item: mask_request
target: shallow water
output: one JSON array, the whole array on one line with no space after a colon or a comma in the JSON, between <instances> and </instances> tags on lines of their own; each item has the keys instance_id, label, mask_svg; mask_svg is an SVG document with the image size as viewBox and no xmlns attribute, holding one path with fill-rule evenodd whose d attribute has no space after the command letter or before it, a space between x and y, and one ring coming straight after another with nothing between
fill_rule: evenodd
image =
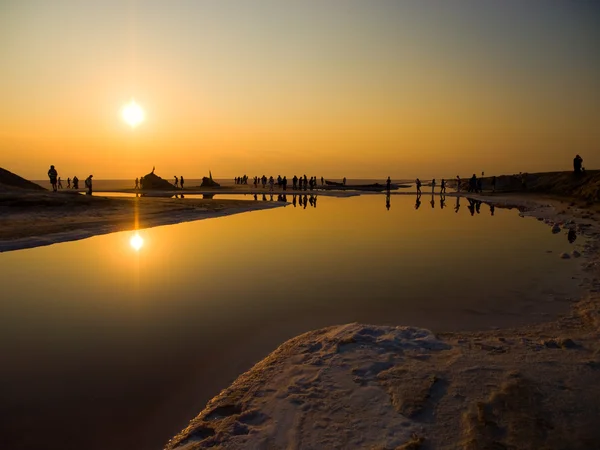
<instances>
[{"instance_id":1,"label":"shallow water","mask_svg":"<svg viewBox=\"0 0 600 450\"><path fill-rule=\"evenodd\" d=\"M138 231L144 242L139 252L129 245L133 232L116 233L68 243L0 254L0 350L2 357L0 385L0 448L21 449L104 449L159 448L204 407L205 402L286 339L312 329L353 321L430 327L433 331L511 326L548 319L568 308L567 298L574 294L577 260L560 260L559 253L574 249L563 233L552 235L548 227L531 218L520 218L518 212L475 205L462 198L456 213L456 199L448 197L443 210L438 197L423 196L417 211L414 196L391 195L388 211L384 194L345 198L318 197L316 204L310 202L273 209Z\"/></svg>"}]
</instances>

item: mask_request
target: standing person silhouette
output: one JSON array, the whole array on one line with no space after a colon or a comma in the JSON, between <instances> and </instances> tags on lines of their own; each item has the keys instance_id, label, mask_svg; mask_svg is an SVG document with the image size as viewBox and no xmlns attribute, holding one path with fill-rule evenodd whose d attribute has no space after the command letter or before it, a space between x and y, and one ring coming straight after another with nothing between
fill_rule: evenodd
<instances>
[{"instance_id":1,"label":"standing person silhouette","mask_svg":"<svg viewBox=\"0 0 600 450\"><path fill-rule=\"evenodd\" d=\"M92 195L92 181L93 175L90 175L85 181L85 185L88 190L87 195Z\"/></svg>"},{"instance_id":2,"label":"standing person silhouette","mask_svg":"<svg viewBox=\"0 0 600 450\"><path fill-rule=\"evenodd\" d=\"M175 188L178 188L179 186L179 181L177 176L174 176L174 181L175 179L174 184ZM237 180L236 183L237 185Z\"/></svg>"},{"instance_id":3,"label":"standing person silhouette","mask_svg":"<svg viewBox=\"0 0 600 450\"><path fill-rule=\"evenodd\" d=\"M436 180L434 179L433 179L431 184L432 188L432 194L434 193L436 184Z\"/></svg>"},{"instance_id":4,"label":"standing person silhouette","mask_svg":"<svg viewBox=\"0 0 600 450\"><path fill-rule=\"evenodd\" d=\"M180 188L183 189L184 187L184 177L182 176L180 176Z\"/></svg>"},{"instance_id":5,"label":"standing person silhouette","mask_svg":"<svg viewBox=\"0 0 600 450\"><path fill-rule=\"evenodd\" d=\"M417 177L415 184L416 182L417 194L420 195L421 193L421 181Z\"/></svg>"},{"instance_id":6,"label":"standing person silhouette","mask_svg":"<svg viewBox=\"0 0 600 450\"><path fill-rule=\"evenodd\" d=\"M58 177L58 189L63 189L61 177Z\"/></svg>"},{"instance_id":7,"label":"standing person silhouette","mask_svg":"<svg viewBox=\"0 0 600 450\"><path fill-rule=\"evenodd\" d=\"M71 180L69 176L67 179L67 189L70 189L71 187Z\"/></svg>"},{"instance_id":8,"label":"standing person silhouette","mask_svg":"<svg viewBox=\"0 0 600 450\"><path fill-rule=\"evenodd\" d=\"M346 180L347 182L346 177L344 177L343 180L343 184L345 187L346 184Z\"/></svg>"},{"instance_id":9,"label":"standing person silhouette","mask_svg":"<svg viewBox=\"0 0 600 450\"><path fill-rule=\"evenodd\" d=\"M139 189L139 178L136 178L135 181L135 188L133 189L137 189L135 190Z\"/></svg>"},{"instance_id":10,"label":"standing person silhouette","mask_svg":"<svg viewBox=\"0 0 600 450\"><path fill-rule=\"evenodd\" d=\"M391 179L389 175L386 181L386 189L388 193L391 191Z\"/></svg>"},{"instance_id":11,"label":"standing person silhouette","mask_svg":"<svg viewBox=\"0 0 600 450\"><path fill-rule=\"evenodd\" d=\"M54 165L51 165L48 174L53 191L56 192L57 190L57 182L58 174L56 170Z\"/></svg>"},{"instance_id":12,"label":"standing person silhouette","mask_svg":"<svg viewBox=\"0 0 600 450\"><path fill-rule=\"evenodd\" d=\"M73 179L73 189L79 190L79 180L77 176L74 176Z\"/></svg>"},{"instance_id":13,"label":"standing person silhouette","mask_svg":"<svg viewBox=\"0 0 600 450\"><path fill-rule=\"evenodd\" d=\"M445 194L446 192L446 183L444 179L441 180L441 185L440 194Z\"/></svg>"}]
</instances>

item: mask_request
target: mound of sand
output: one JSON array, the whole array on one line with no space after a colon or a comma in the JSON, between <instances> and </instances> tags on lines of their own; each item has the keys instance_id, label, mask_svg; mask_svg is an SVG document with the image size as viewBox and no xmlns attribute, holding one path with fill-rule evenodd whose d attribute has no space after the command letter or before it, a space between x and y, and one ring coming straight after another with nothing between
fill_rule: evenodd
<instances>
[{"instance_id":1,"label":"mound of sand","mask_svg":"<svg viewBox=\"0 0 600 450\"><path fill-rule=\"evenodd\" d=\"M146 191L147 190L171 190L175 189L175 186L158 176L151 172L143 177L142 190Z\"/></svg>"},{"instance_id":2,"label":"mound of sand","mask_svg":"<svg viewBox=\"0 0 600 450\"><path fill-rule=\"evenodd\" d=\"M39 185L29 181L7 170L0 168L0 191L13 190L13 189L32 190L42 191L47 190Z\"/></svg>"}]
</instances>

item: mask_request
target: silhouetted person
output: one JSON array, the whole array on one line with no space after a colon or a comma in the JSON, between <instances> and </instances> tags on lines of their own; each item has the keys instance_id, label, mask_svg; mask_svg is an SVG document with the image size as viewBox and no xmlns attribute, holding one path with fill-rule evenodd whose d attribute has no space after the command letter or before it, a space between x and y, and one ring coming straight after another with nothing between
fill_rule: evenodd
<instances>
[{"instance_id":1,"label":"silhouetted person","mask_svg":"<svg viewBox=\"0 0 600 450\"><path fill-rule=\"evenodd\" d=\"M68 177L67 182L67 189L70 189L71 187L71 181L70 177Z\"/></svg>"},{"instance_id":2,"label":"silhouetted person","mask_svg":"<svg viewBox=\"0 0 600 450\"><path fill-rule=\"evenodd\" d=\"M79 189L79 184L78 186L79 180L77 176L74 176L73 181L73 189Z\"/></svg>"},{"instance_id":3,"label":"silhouetted person","mask_svg":"<svg viewBox=\"0 0 600 450\"><path fill-rule=\"evenodd\" d=\"M459 213L458 212L460 208L460 197L457 196L456 198L455 213Z\"/></svg>"},{"instance_id":4,"label":"silhouetted person","mask_svg":"<svg viewBox=\"0 0 600 450\"><path fill-rule=\"evenodd\" d=\"M182 176L180 176L180 188L183 189L184 187L184 177Z\"/></svg>"},{"instance_id":5,"label":"silhouetted person","mask_svg":"<svg viewBox=\"0 0 600 450\"><path fill-rule=\"evenodd\" d=\"M567 236L569 244L570 243L574 243L577 238L576 232L574 229L570 229L568 232Z\"/></svg>"},{"instance_id":6,"label":"silhouetted person","mask_svg":"<svg viewBox=\"0 0 600 450\"><path fill-rule=\"evenodd\" d=\"M416 184L417 191L417 195L420 195L421 193L421 182L419 178L417 178L415 182Z\"/></svg>"},{"instance_id":7,"label":"silhouetted person","mask_svg":"<svg viewBox=\"0 0 600 450\"><path fill-rule=\"evenodd\" d=\"M469 187L468 192L476 192L477 188L477 178L475 174L474 173L469 181Z\"/></svg>"},{"instance_id":8,"label":"silhouetted person","mask_svg":"<svg viewBox=\"0 0 600 450\"><path fill-rule=\"evenodd\" d=\"M416 210L420 208L421 202L420 197L421 199L421 195L420 191L417 195L416 199L415 208Z\"/></svg>"},{"instance_id":9,"label":"silhouetted person","mask_svg":"<svg viewBox=\"0 0 600 450\"><path fill-rule=\"evenodd\" d=\"M58 177L58 189L63 189L61 177Z\"/></svg>"},{"instance_id":10,"label":"silhouetted person","mask_svg":"<svg viewBox=\"0 0 600 450\"><path fill-rule=\"evenodd\" d=\"M492 190L494 194L496 190L496 176L493 176L492 179Z\"/></svg>"},{"instance_id":11,"label":"silhouetted person","mask_svg":"<svg viewBox=\"0 0 600 450\"><path fill-rule=\"evenodd\" d=\"M140 182L140 189L143 189L144 187L144 178L143 176L139 178Z\"/></svg>"},{"instance_id":12,"label":"silhouetted person","mask_svg":"<svg viewBox=\"0 0 600 450\"><path fill-rule=\"evenodd\" d=\"M388 194L386 196L386 209L389 210L391 206L390 197L391 197L388 191Z\"/></svg>"},{"instance_id":13,"label":"silhouetted person","mask_svg":"<svg viewBox=\"0 0 600 450\"><path fill-rule=\"evenodd\" d=\"M136 190L139 189L139 178L136 178L135 181L135 188Z\"/></svg>"},{"instance_id":14,"label":"silhouetted person","mask_svg":"<svg viewBox=\"0 0 600 450\"><path fill-rule=\"evenodd\" d=\"M324 186L324 179L325 178L321 177L321 186Z\"/></svg>"},{"instance_id":15,"label":"silhouetted person","mask_svg":"<svg viewBox=\"0 0 600 450\"><path fill-rule=\"evenodd\" d=\"M293 179L292 177L293 186L293 190L296 190L297 189L297 185L298 179L296 175L294 175Z\"/></svg>"},{"instance_id":16,"label":"silhouetted person","mask_svg":"<svg viewBox=\"0 0 600 450\"><path fill-rule=\"evenodd\" d=\"M179 186L179 181L177 176L174 176L174 181L175 179L174 184L175 188L178 188Z\"/></svg>"},{"instance_id":17,"label":"silhouetted person","mask_svg":"<svg viewBox=\"0 0 600 450\"><path fill-rule=\"evenodd\" d=\"M441 195L440 198L440 209L443 209L445 206L445 199L446 201L445 195Z\"/></svg>"},{"instance_id":18,"label":"silhouetted person","mask_svg":"<svg viewBox=\"0 0 600 450\"><path fill-rule=\"evenodd\" d=\"M573 161L574 171L575 174L580 174L582 171L582 166L583 160L580 155L576 155L576 156Z\"/></svg>"},{"instance_id":19,"label":"silhouetted person","mask_svg":"<svg viewBox=\"0 0 600 450\"><path fill-rule=\"evenodd\" d=\"M282 180L282 187L285 192L287 189L287 185L288 183L287 178L284 174L284 176Z\"/></svg>"},{"instance_id":20,"label":"silhouetted person","mask_svg":"<svg viewBox=\"0 0 600 450\"><path fill-rule=\"evenodd\" d=\"M391 180L389 176L388 177L386 181L386 189L389 193L391 189Z\"/></svg>"},{"instance_id":21,"label":"silhouetted person","mask_svg":"<svg viewBox=\"0 0 600 450\"><path fill-rule=\"evenodd\" d=\"M477 192L482 193L482 178L479 178L477 181L476 188L477 186Z\"/></svg>"},{"instance_id":22,"label":"silhouetted person","mask_svg":"<svg viewBox=\"0 0 600 450\"><path fill-rule=\"evenodd\" d=\"M49 170L48 173L49 179L52 186L53 191L56 192L57 190L57 182L58 174L56 170L54 165L51 165Z\"/></svg>"},{"instance_id":23,"label":"silhouetted person","mask_svg":"<svg viewBox=\"0 0 600 450\"><path fill-rule=\"evenodd\" d=\"M490 205L490 210L491 216L494 216L495 211L495 207L494 204L490 204L489 207Z\"/></svg>"},{"instance_id":24,"label":"silhouetted person","mask_svg":"<svg viewBox=\"0 0 600 450\"><path fill-rule=\"evenodd\" d=\"M308 198L306 194L305 194L303 198L303 206L305 210L307 206Z\"/></svg>"},{"instance_id":25,"label":"silhouetted person","mask_svg":"<svg viewBox=\"0 0 600 450\"><path fill-rule=\"evenodd\" d=\"M85 181L85 186L88 190L86 194L88 195L92 195L92 181L93 175L90 175Z\"/></svg>"},{"instance_id":26,"label":"silhouetted person","mask_svg":"<svg viewBox=\"0 0 600 450\"><path fill-rule=\"evenodd\" d=\"M346 184L346 180L347 182L346 177L344 177L343 180L343 184L345 187Z\"/></svg>"},{"instance_id":27,"label":"silhouetted person","mask_svg":"<svg viewBox=\"0 0 600 450\"><path fill-rule=\"evenodd\" d=\"M440 194L445 194L446 192L446 183L444 179L441 180L440 190Z\"/></svg>"},{"instance_id":28,"label":"silhouetted person","mask_svg":"<svg viewBox=\"0 0 600 450\"><path fill-rule=\"evenodd\" d=\"M432 194L434 193L436 184L436 180L434 178L431 183L432 189Z\"/></svg>"}]
</instances>

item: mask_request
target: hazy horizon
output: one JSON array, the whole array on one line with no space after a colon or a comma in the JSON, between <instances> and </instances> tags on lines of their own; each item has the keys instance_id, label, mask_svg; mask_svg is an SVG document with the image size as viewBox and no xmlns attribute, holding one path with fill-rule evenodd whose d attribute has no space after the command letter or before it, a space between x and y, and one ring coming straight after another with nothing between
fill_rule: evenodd
<instances>
[{"instance_id":1,"label":"hazy horizon","mask_svg":"<svg viewBox=\"0 0 600 450\"><path fill-rule=\"evenodd\" d=\"M270 0L247 2L221 0L158 2L89 2L4 1L0 7L0 68L4 76L0 89L0 166L28 179L43 179L51 163L63 174L92 174L98 179L129 179L149 172L154 164L162 177L175 174L195 179L212 172L216 179L239 175L308 173L332 178L429 177L570 170L575 153L581 154L587 169L600 167L600 4L592 1L565 2L479 1L379 1L339 0L286 3ZM133 98L146 112L146 121L133 129L120 118L121 108Z\"/></svg>"}]
</instances>

